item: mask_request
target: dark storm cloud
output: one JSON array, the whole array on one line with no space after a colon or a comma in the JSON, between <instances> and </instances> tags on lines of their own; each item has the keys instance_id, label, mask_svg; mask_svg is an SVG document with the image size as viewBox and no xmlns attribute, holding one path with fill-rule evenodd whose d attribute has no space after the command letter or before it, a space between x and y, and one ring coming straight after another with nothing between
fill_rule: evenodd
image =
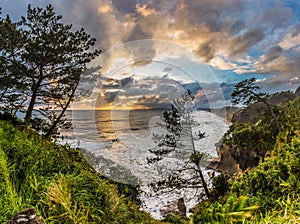
<instances>
[{"instance_id":1,"label":"dark storm cloud","mask_svg":"<svg viewBox=\"0 0 300 224\"><path fill-rule=\"evenodd\" d=\"M279 46L273 46L275 47L271 47L267 52L265 56L265 61L264 59L263 63L267 63L272 61L277 58L280 57L283 51L283 49Z\"/></svg>"},{"instance_id":2,"label":"dark storm cloud","mask_svg":"<svg viewBox=\"0 0 300 224\"><path fill-rule=\"evenodd\" d=\"M292 34L293 37L299 34L300 32L300 22L298 23L294 26L294 28Z\"/></svg>"},{"instance_id":3,"label":"dark storm cloud","mask_svg":"<svg viewBox=\"0 0 300 224\"><path fill-rule=\"evenodd\" d=\"M152 36L151 33L147 32L144 31L138 23L133 29L133 30L127 38L126 41L130 41L144 39L151 39Z\"/></svg>"},{"instance_id":4,"label":"dark storm cloud","mask_svg":"<svg viewBox=\"0 0 300 224\"><path fill-rule=\"evenodd\" d=\"M86 31L92 35L93 37L97 38L97 46L104 50L109 49L109 38L106 31L108 25L104 16L98 13L98 5L104 4L102 3L106 1L99 0L101 1L93 0L86 1L78 0L69 0L61 1L53 0L46 3L44 0L45 4L52 4L55 8L56 12L63 15L63 20L65 23L69 23L73 24L74 29L79 29L82 27L84 27Z\"/></svg>"},{"instance_id":5,"label":"dark storm cloud","mask_svg":"<svg viewBox=\"0 0 300 224\"><path fill-rule=\"evenodd\" d=\"M228 83L222 82L224 83L215 83L203 84L201 85L203 89L205 89L206 92L205 93L207 98L212 102L214 102L220 100L220 94L222 94L222 98L224 97L225 100L227 100L231 99L231 94L234 88L234 84L232 83L226 84ZM222 92L217 93L217 91L220 87L221 91Z\"/></svg>"},{"instance_id":6,"label":"dark storm cloud","mask_svg":"<svg viewBox=\"0 0 300 224\"><path fill-rule=\"evenodd\" d=\"M182 87L186 90L190 90L193 95L196 95L198 91L202 89L201 87L203 87L198 83L194 82L192 83L182 84Z\"/></svg>"},{"instance_id":7,"label":"dark storm cloud","mask_svg":"<svg viewBox=\"0 0 300 224\"><path fill-rule=\"evenodd\" d=\"M167 100L159 96L144 96L140 98L139 99L135 104L135 106L144 107L144 108L153 109L169 109L171 104L171 102L165 101Z\"/></svg>"},{"instance_id":8,"label":"dark storm cloud","mask_svg":"<svg viewBox=\"0 0 300 224\"><path fill-rule=\"evenodd\" d=\"M120 88L120 86L119 82L115 81L117 82L105 83L103 84L102 88L107 89L115 89Z\"/></svg>"},{"instance_id":9,"label":"dark storm cloud","mask_svg":"<svg viewBox=\"0 0 300 224\"><path fill-rule=\"evenodd\" d=\"M195 98L198 110L199 109L206 109L213 108L222 107L226 105L229 105L231 100L231 94L234 88L234 84L232 83L208 83L210 84L205 83L201 83L200 85L201 87L196 94L196 98Z\"/></svg>"},{"instance_id":10,"label":"dark storm cloud","mask_svg":"<svg viewBox=\"0 0 300 224\"><path fill-rule=\"evenodd\" d=\"M197 83L188 83L190 84L185 84L183 85L185 90L191 90L191 91L195 97L195 101L197 109L205 109L221 107L225 106L230 104L231 96L232 91L234 87L234 84L230 83Z\"/></svg>"},{"instance_id":11,"label":"dark storm cloud","mask_svg":"<svg viewBox=\"0 0 300 224\"><path fill-rule=\"evenodd\" d=\"M265 92L274 92L290 90L296 90L300 85L300 80L295 77L294 77L292 81L291 79L281 75L276 74L274 75L268 79L264 79L259 81L260 86L262 87L262 91Z\"/></svg>"},{"instance_id":12,"label":"dark storm cloud","mask_svg":"<svg viewBox=\"0 0 300 224\"><path fill-rule=\"evenodd\" d=\"M138 66L142 67L147 65L151 63L153 61L151 60L137 60L133 63L132 64L133 67ZM148 56L150 55L146 56L146 57L150 57Z\"/></svg>"},{"instance_id":13,"label":"dark storm cloud","mask_svg":"<svg viewBox=\"0 0 300 224\"><path fill-rule=\"evenodd\" d=\"M247 32L236 37L231 40L231 44L230 48L232 49L230 53L231 56L235 56L242 53L248 52L252 46L256 44L262 40L265 36L262 28L254 28L254 29L247 31Z\"/></svg>"},{"instance_id":14,"label":"dark storm cloud","mask_svg":"<svg viewBox=\"0 0 300 224\"><path fill-rule=\"evenodd\" d=\"M112 0L112 3L115 8L120 12L125 14L130 13L131 13L135 12L136 4L139 2L136 0Z\"/></svg>"},{"instance_id":15,"label":"dark storm cloud","mask_svg":"<svg viewBox=\"0 0 300 224\"><path fill-rule=\"evenodd\" d=\"M123 86L114 84L122 82L120 80L110 79L106 80L107 83L102 85L99 96L97 102L97 106L107 106L107 104L112 103L118 106L130 105L134 104L135 107L142 107L147 108L158 109L169 108L170 103L172 103L175 99L179 98L181 94L185 91L187 86L183 85L178 82L166 77L159 78L157 77L147 78L140 80L133 80L132 77L128 77L122 80L126 80L129 84ZM195 93L200 88L198 83L194 83L189 86Z\"/></svg>"},{"instance_id":16,"label":"dark storm cloud","mask_svg":"<svg viewBox=\"0 0 300 224\"><path fill-rule=\"evenodd\" d=\"M221 0L187 0L183 2L187 5L190 17L189 19L195 24L204 24L213 31L218 31L223 25L225 17L235 15L237 16L240 11L244 8L244 4L242 0L231 0L227 1Z\"/></svg>"},{"instance_id":17,"label":"dark storm cloud","mask_svg":"<svg viewBox=\"0 0 300 224\"><path fill-rule=\"evenodd\" d=\"M135 80L131 77L126 77L122 79L117 79L109 78L105 79L103 78L101 82L102 82L102 84L101 88L104 90L110 90L121 89L125 87L128 88L130 87L130 84Z\"/></svg>"},{"instance_id":18,"label":"dark storm cloud","mask_svg":"<svg viewBox=\"0 0 300 224\"><path fill-rule=\"evenodd\" d=\"M119 93L119 91L115 91L111 92L112 91L106 91L105 94L104 101L105 99L106 103L110 103L114 102L114 101L116 97Z\"/></svg>"},{"instance_id":19,"label":"dark storm cloud","mask_svg":"<svg viewBox=\"0 0 300 224\"><path fill-rule=\"evenodd\" d=\"M53 0L49 2L44 1L44 5L50 3L54 5L55 9L58 13L63 15L63 19L66 23L70 23L74 24L74 28L77 29L84 27L87 32L97 39L97 47L101 48L105 52L116 44L124 42L129 40L129 36L132 35L133 28L135 27L134 18L126 13L125 11L135 10L135 5L134 1L127 1L129 2L122 1L96 0L90 0L86 1L78 0L65 0L63 1ZM126 5L123 11L121 9L122 5Z\"/></svg>"},{"instance_id":20,"label":"dark storm cloud","mask_svg":"<svg viewBox=\"0 0 300 224\"><path fill-rule=\"evenodd\" d=\"M169 108L169 106L174 100L179 98L183 92L189 90L196 96L195 101L197 105L197 108L202 109L212 107L223 104L224 106L231 98L231 94L234 88L234 84L230 83L194 83L182 84L169 78L159 78L155 77L151 78L146 78L142 80L134 80L130 77L127 78L131 80L129 87L128 85L116 89L106 88L105 84L101 90L104 96L102 103L115 103L118 105L125 105L134 102L134 105L140 107L156 109ZM118 83L118 80L114 81Z\"/></svg>"},{"instance_id":21,"label":"dark storm cloud","mask_svg":"<svg viewBox=\"0 0 300 224\"><path fill-rule=\"evenodd\" d=\"M96 98L96 100L95 107L97 108L101 107L105 107L109 106L113 101L114 103L115 98L118 94L119 93L117 89L117 91L110 91L106 90L105 92L103 91L99 91L99 93Z\"/></svg>"}]
</instances>

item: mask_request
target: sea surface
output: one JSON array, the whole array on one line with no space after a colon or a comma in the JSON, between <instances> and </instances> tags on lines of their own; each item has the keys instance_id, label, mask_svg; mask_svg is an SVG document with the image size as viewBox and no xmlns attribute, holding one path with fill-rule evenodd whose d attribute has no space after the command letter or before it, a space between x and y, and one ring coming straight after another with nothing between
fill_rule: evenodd
<instances>
[{"instance_id":1,"label":"sea surface","mask_svg":"<svg viewBox=\"0 0 300 224\"><path fill-rule=\"evenodd\" d=\"M72 121L74 128L68 131L62 131L60 136L63 136L62 142L67 143L74 147L78 147L82 148L86 151L85 155L96 170L113 180L132 185L139 185L142 192L141 195L142 204L141 209L150 212L154 218L162 218L162 213L170 207L174 206L179 198L183 197L187 208L191 208L196 204L197 200L196 195L200 194L194 190L185 191L183 190L178 190L166 193L156 193L148 186L150 183L159 179L160 175L159 171L156 166L147 163L147 159L154 156L148 151L157 147L152 135L166 133L162 122L163 110L143 110L121 111L99 111L75 110L73 111L67 111L67 115ZM196 141L196 148L202 152L206 153L211 157L217 157L216 145L229 128L224 119L205 111L197 111L193 114L194 120L199 124L193 128L194 133L200 130L205 132L206 137L200 141ZM177 166L182 161L179 155L163 160L171 169ZM208 180L209 178L207 174L209 170L203 167L204 174ZM183 156L189 152L183 152ZM184 145L189 145L187 141Z\"/></svg>"}]
</instances>

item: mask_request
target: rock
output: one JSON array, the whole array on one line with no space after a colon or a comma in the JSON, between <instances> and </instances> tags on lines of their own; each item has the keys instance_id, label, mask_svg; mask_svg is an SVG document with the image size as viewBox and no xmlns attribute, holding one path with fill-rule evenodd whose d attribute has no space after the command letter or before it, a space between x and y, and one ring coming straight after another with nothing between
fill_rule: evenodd
<instances>
[{"instance_id":1,"label":"rock","mask_svg":"<svg viewBox=\"0 0 300 224\"><path fill-rule=\"evenodd\" d=\"M230 149L232 157L237 161L241 170L247 170L245 169L256 167L259 163L259 155L254 151L246 149L239 149L235 146L234 146Z\"/></svg>"},{"instance_id":2,"label":"rock","mask_svg":"<svg viewBox=\"0 0 300 224\"><path fill-rule=\"evenodd\" d=\"M191 213L194 213L196 211L197 207L197 205L189 209L190 214Z\"/></svg>"},{"instance_id":3,"label":"rock","mask_svg":"<svg viewBox=\"0 0 300 224\"><path fill-rule=\"evenodd\" d=\"M33 208L28 208L30 209L26 209L18 213L10 220L9 224L45 224L45 223L42 218L38 215L37 211Z\"/></svg>"},{"instance_id":4,"label":"rock","mask_svg":"<svg viewBox=\"0 0 300 224\"><path fill-rule=\"evenodd\" d=\"M213 161L211 161L207 168L222 172L228 174L232 176L240 171L240 169L238 161L232 156L230 148L226 145L224 144L223 143L218 151L219 158L218 158Z\"/></svg>"},{"instance_id":5,"label":"rock","mask_svg":"<svg viewBox=\"0 0 300 224\"><path fill-rule=\"evenodd\" d=\"M186 216L187 209L185 205L184 200L183 198L179 198L176 204L176 201L171 202L167 204L164 208L160 209L160 212L162 216L166 216L168 214L173 214L182 216Z\"/></svg>"},{"instance_id":6,"label":"rock","mask_svg":"<svg viewBox=\"0 0 300 224\"><path fill-rule=\"evenodd\" d=\"M179 198L177 203L178 213L178 214L182 216L186 216L186 207L184 202L184 198Z\"/></svg>"},{"instance_id":7,"label":"rock","mask_svg":"<svg viewBox=\"0 0 300 224\"><path fill-rule=\"evenodd\" d=\"M295 92L295 95L300 96L300 85Z\"/></svg>"},{"instance_id":8,"label":"rock","mask_svg":"<svg viewBox=\"0 0 300 224\"><path fill-rule=\"evenodd\" d=\"M214 178L215 176L215 171L208 171L207 173L208 175L210 180Z\"/></svg>"},{"instance_id":9,"label":"rock","mask_svg":"<svg viewBox=\"0 0 300 224\"><path fill-rule=\"evenodd\" d=\"M113 139L112 138L112 142L119 142L119 139L117 138Z\"/></svg>"}]
</instances>

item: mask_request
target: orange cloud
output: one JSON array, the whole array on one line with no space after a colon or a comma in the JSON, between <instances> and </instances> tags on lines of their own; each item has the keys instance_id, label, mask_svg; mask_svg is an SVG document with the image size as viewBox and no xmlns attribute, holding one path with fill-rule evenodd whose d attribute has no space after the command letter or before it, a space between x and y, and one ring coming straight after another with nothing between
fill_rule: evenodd
<instances>
[{"instance_id":1,"label":"orange cloud","mask_svg":"<svg viewBox=\"0 0 300 224\"><path fill-rule=\"evenodd\" d=\"M155 13L155 9L153 9L147 8L149 7L145 4L139 5L141 4L137 4L136 7L136 11L142 15L142 16L147 17L150 15Z\"/></svg>"}]
</instances>

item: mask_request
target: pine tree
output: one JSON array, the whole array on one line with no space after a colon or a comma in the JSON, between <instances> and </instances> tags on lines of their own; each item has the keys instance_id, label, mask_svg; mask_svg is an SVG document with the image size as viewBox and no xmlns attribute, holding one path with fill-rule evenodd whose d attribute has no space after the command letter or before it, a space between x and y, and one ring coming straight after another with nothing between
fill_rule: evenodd
<instances>
[{"instance_id":1,"label":"pine tree","mask_svg":"<svg viewBox=\"0 0 300 224\"><path fill-rule=\"evenodd\" d=\"M198 189L203 188L207 198L210 198L210 193L201 168L201 162L206 155L196 148L195 141L205 138L205 133L200 131L197 133L193 133L193 127L200 125L194 120L192 113L195 109L194 98L189 90L182 95L182 97L174 101L170 110L164 112L163 117L163 122L161 125L166 128L166 133L153 135L153 138L157 146L149 151L156 156L147 159L149 164L156 164L158 169L162 171L164 179L151 184L154 189L159 190L166 188L174 188L181 189L194 188ZM171 170L165 169L164 159L169 157L174 157L177 159L181 160L181 166L174 169L176 170Z\"/></svg>"},{"instance_id":2,"label":"pine tree","mask_svg":"<svg viewBox=\"0 0 300 224\"><path fill-rule=\"evenodd\" d=\"M280 126L281 126L275 114L273 109L274 105L269 104L266 99L267 96L268 98L268 93L256 92L261 88L255 84L256 80L255 78L250 78L252 79L246 79L242 81L235 85L235 88L231 96L232 96L232 103L236 105L237 104L242 103L246 105L257 102L262 102L266 107L275 122L278 131L279 133L281 129Z\"/></svg>"},{"instance_id":3,"label":"pine tree","mask_svg":"<svg viewBox=\"0 0 300 224\"><path fill-rule=\"evenodd\" d=\"M44 133L46 137L50 136L55 133L59 127L68 127L70 124L65 122L64 114L74 98L81 76L87 68L87 64L93 59L100 54L101 50L90 50L94 45L96 40L86 33L83 28L78 31L72 31L72 25L65 25L61 22L62 16L55 14L54 9L51 5L46 6L45 9L37 7L33 9L29 4L27 12L27 16L22 18L20 22L15 23L15 30L18 34L18 38L15 45L5 46L1 47L1 59L11 65L6 72L11 78L13 86L6 86L10 91L16 88L16 82L22 83L22 89L19 91L22 97L26 97L25 117L24 119L25 123L30 124ZM32 111L36 111L39 115L35 117ZM8 36L3 38L8 41ZM9 47L13 48L10 51Z\"/></svg>"}]
</instances>

